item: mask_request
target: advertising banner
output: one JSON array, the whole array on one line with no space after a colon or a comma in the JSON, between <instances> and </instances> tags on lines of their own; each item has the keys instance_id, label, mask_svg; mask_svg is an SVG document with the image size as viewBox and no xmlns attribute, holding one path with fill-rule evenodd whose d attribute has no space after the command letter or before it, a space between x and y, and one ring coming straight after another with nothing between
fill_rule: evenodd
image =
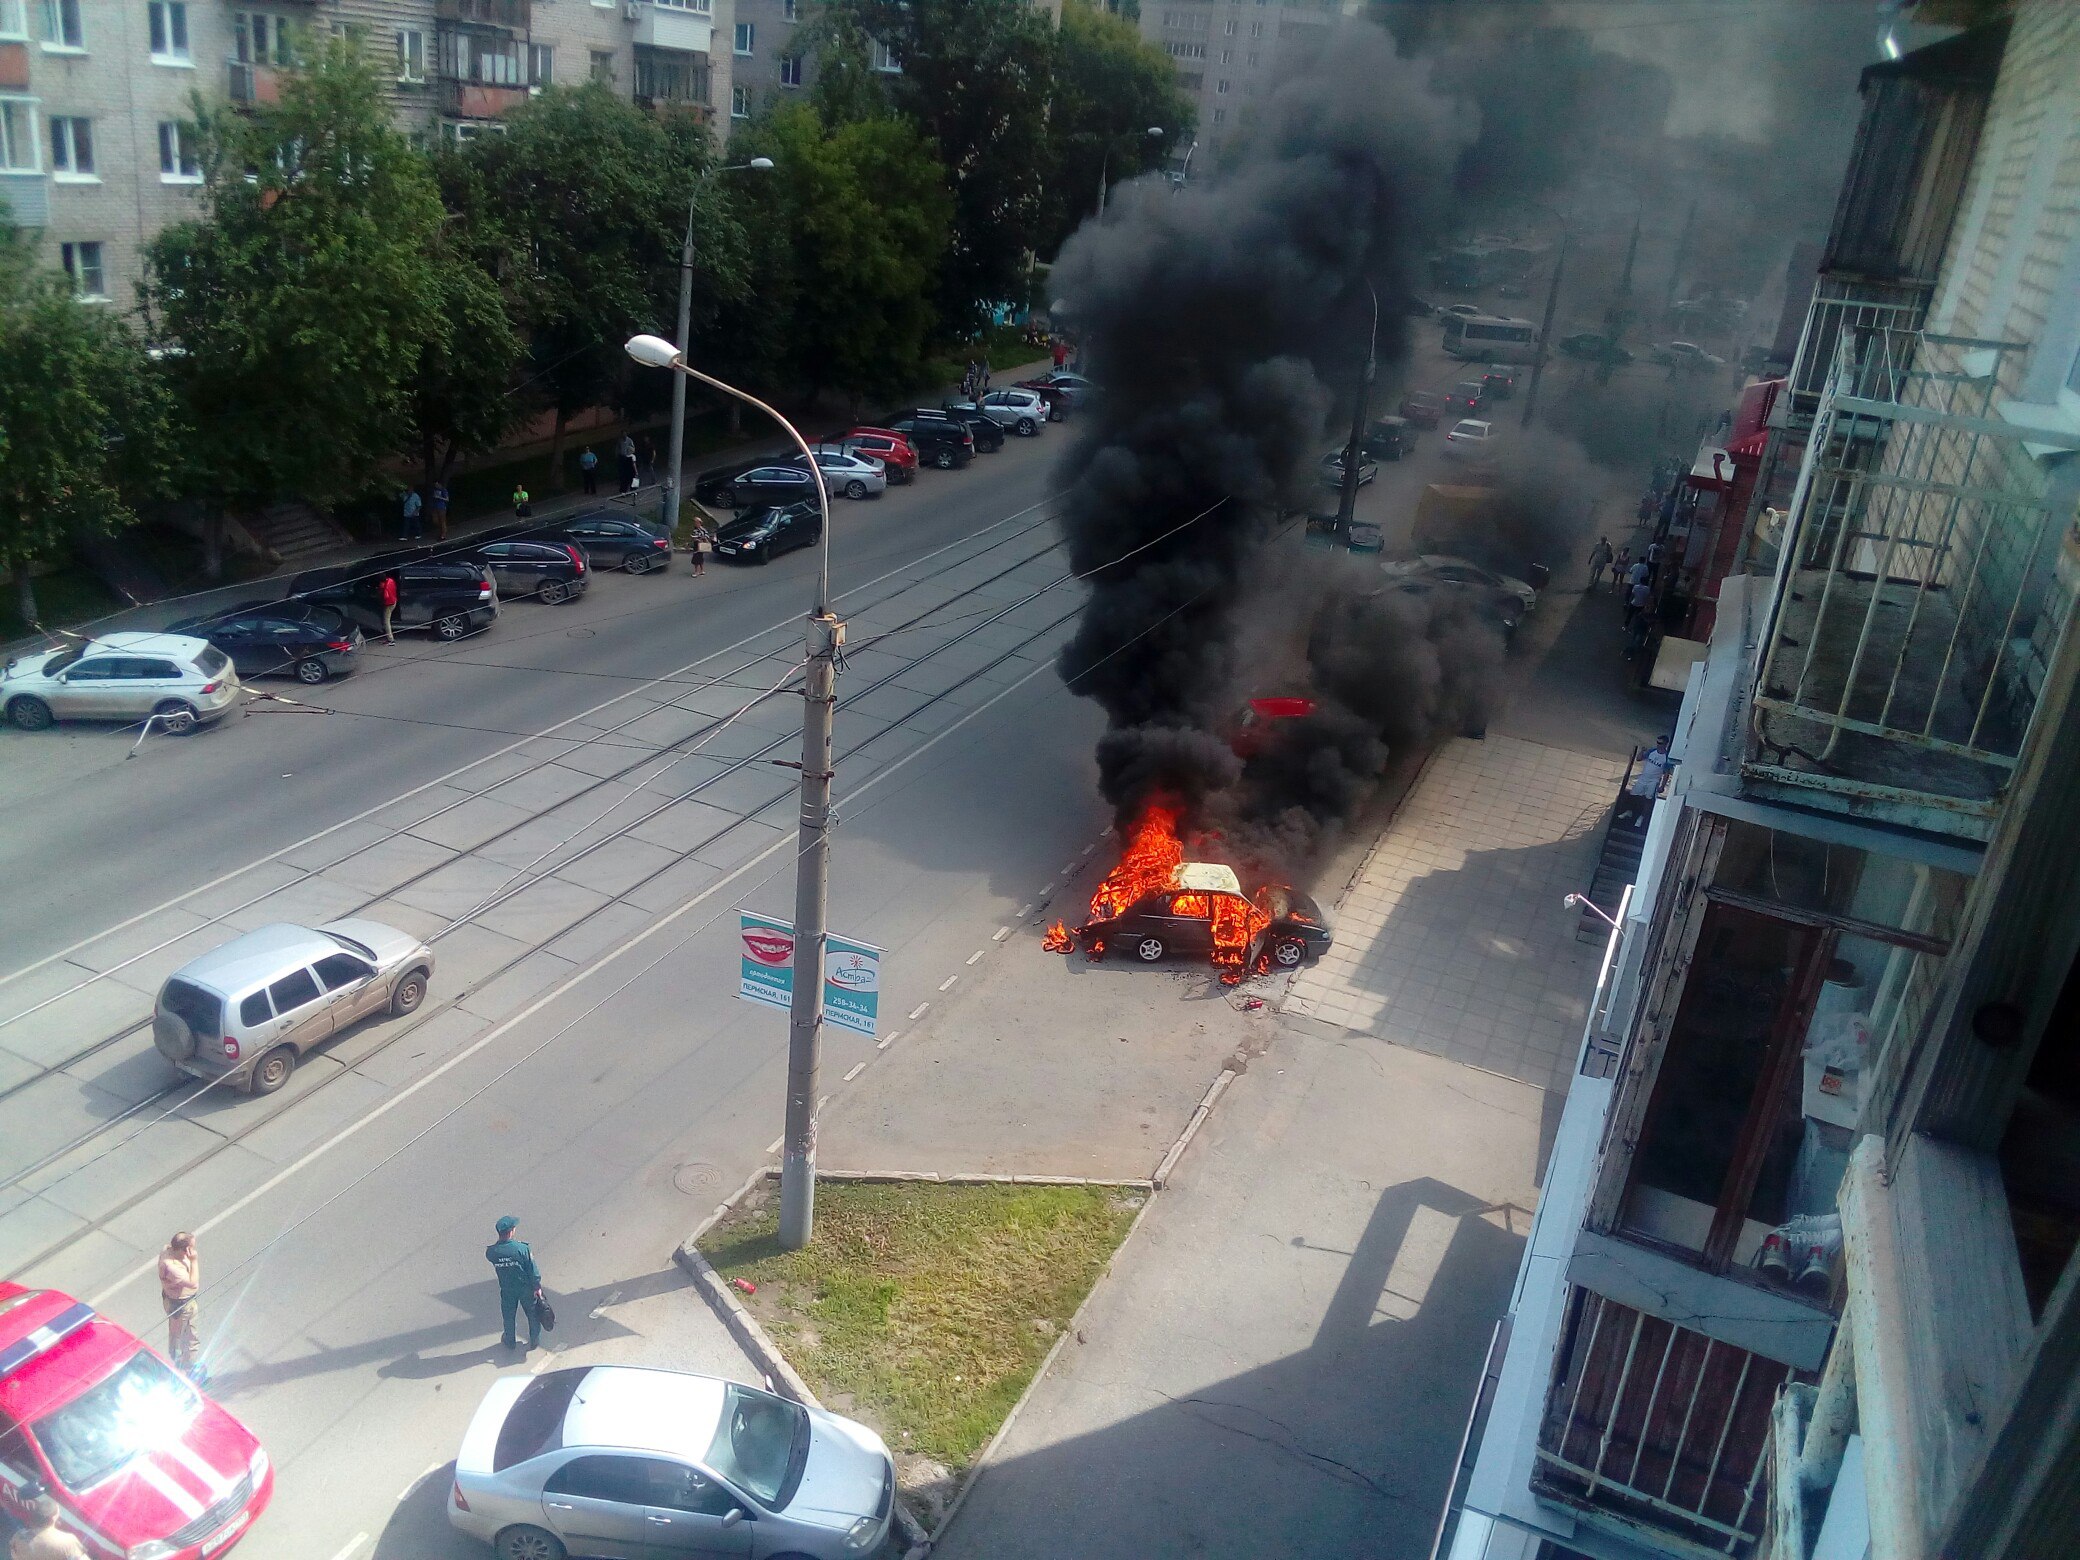
<instances>
[{"instance_id":1,"label":"advertising banner","mask_svg":"<svg viewBox=\"0 0 2080 1560\"><path fill-rule=\"evenodd\" d=\"M833 934L826 934L823 991L825 1023L870 1037L877 1032L880 948ZM792 1006L795 940L791 921L740 911L740 999L785 1010Z\"/></svg>"},{"instance_id":2,"label":"advertising banner","mask_svg":"<svg viewBox=\"0 0 2080 1560\"><path fill-rule=\"evenodd\" d=\"M792 1005L794 937L790 922L740 911L740 999L786 1010Z\"/></svg>"}]
</instances>

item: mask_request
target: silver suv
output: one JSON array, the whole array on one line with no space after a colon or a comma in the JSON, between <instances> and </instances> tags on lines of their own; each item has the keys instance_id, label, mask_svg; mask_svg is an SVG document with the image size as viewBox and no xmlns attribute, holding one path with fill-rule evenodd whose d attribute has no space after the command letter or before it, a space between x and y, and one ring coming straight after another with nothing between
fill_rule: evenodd
<instances>
[{"instance_id":1,"label":"silver suv","mask_svg":"<svg viewBox=\"0 0 2080 1560\"><path fill-rule=\"evenodd\" d=\"M410 1014L423 1002L434 963L432 952L416 937L372 920L345 919L312 929L280 922L251 931L185 965L164 982L154 1011L154 1040L159 1051L182 1072L209 1081L228 1079L251 1094L269 1094L286 1082L302 1053L371 1013Z\"/></svg>"},{"instance_id":2,"label":"silver suv","mask_svg":"<svg viewBox=\"0 0 2080 1560\"><path fill-rule=\"evenodd\" d=\"M45 730L58 719L137 720L156 715L166 729L181 733L223 718L238 704L241 684L228 656L204 639L175 634L127 631L107 634L81 644L11 659L0 674L0 714L21 730Z\"/></svg>"}]
</instances>

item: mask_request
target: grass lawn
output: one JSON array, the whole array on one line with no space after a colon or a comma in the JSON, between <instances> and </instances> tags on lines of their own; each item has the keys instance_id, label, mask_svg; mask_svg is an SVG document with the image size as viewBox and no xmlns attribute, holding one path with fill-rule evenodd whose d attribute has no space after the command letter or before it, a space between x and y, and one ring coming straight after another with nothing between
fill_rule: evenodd
<instances>
[{"instance_id":1,"label":"grass lawn","mask_svg":"<svg viewBox=\"0 0 2080 1560\"><path fill-rule=\"evenodd\" d=\"M898 1453L923 1454L957 1470L970 1463L1002 1421L1124 1237L1145 1196L1112 1188L996 1185L872 1184L836 1182L818 1186L815 1237L808 1250L787 1254L776 1247L778 1189L769 1184L702 1239L700 1248L725 1279L744 1278L758 1287L745 1301L827 1406L872 1424Z\"/></svg>"}]
</instances>

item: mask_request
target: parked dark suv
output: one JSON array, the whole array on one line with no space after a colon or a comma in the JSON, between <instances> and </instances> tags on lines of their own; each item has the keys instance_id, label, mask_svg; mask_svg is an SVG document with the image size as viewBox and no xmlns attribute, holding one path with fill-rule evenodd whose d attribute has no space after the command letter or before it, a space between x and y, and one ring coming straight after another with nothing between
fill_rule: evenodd
<instances>
[{"instance_id":1,"label":"parked dark suv","mask_svg":"<svg viewBox=\"0 0 2080 1560\"><path fill-rule=\"evenodd\" d=\"M917 451L921 462L927 462L943 470L950 470L970 464L976 448L974 436L962 425L953 421L947 413L918 410L901 412L883 420L877 425L902 434Z\"/></svg>"},{"instance_id":2,"label":"parked dark suv","mask_svg":"<svg viewBox=\"0 0 2080 1560\"><path fill-rule=\"evenodd\" d=\"M710 507L727 507L735 504L734 485L738 479L762 467L773 464L777 457L767 457L759 459L734 462L699 474L694 480L692 495L697 502Z\"/></svg>"},{"instance_id":3,"label":"parked dark suv","mask_svg":"<svg viewBox=\"0 0 2080 1560\"><path fill-rule=\"evenodd\" d=\"M1004 428L978 409L948 405L943 410L943 416L967 429L974 438L976 453L988 453L1002 450L1006 440ZM925 416L924 410L920 409L915 415Z\"/></svg>"},{"instance_id":4,"label":"parked dark suv","mask_svg":"<svg viewBox=\"0 0 2080 1560\"><path fill-rule=\"evenodd\" d=\"M433 560L412 554L401 559L381 556L350 564L308 571L291 579L289 594L293 600L334 607L366 631L382 630L381 579L387 573L397 577L399 599L394 623L399 627L425 627L443 641L457 640L494 622L498 613L497 593L486 566L459 558Z\"/></svg>"},{"instance_id":5,"label":"parked dark suv","mask_svg":"<svg viewBox=\"0 0 2080 1560\"><path fill-rule=\"evenodd\" d=\"M547 604L560 604L582 594L590 582L585 556L575 543L526 538L494 540L476 547L468 557L487 568L502 599L532 596Z\"/></svg>"},{"instance_id":6,"label":"parked dark suv","mask_svg":"<svg viewBox=\"0 0 2080 1560\"><path fill-rule=\"evenodd\" d=\"M313 686L354 669L365 636L336 608L305 603L253 601L211 616L190 618L170 625L167 631L205 639L229 656L241 676L292 675L300 682Z\"/></svg>"},{"instance_id":7,"label":"parked dark suv","mask_svg":"<svg viewBox=\"0 0 2080 1560\"><path fill-rule=\"evenodd\" d=\"M618 567L633 575L668 569L671 558L670 538L633 519L610 513L596 513L579 516L546 533L548 539L569 541L578 545L594 568Z\"/></svg>"}]
</instances>

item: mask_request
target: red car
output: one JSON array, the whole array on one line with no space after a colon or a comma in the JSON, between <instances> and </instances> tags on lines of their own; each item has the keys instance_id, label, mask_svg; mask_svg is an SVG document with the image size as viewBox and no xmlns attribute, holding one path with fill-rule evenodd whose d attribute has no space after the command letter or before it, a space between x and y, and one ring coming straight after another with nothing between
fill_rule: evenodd
<instances>
[{"instance_id":1,"label":"red car","mask_svg":"<svg viewBox=\"0 0 2080 1560\"><path fill-rule=\"evenodd\" d=\"M60 1504L60 1526L76 1535L97 1560L198 1560L219 1555L244 1535L272 1498L273 1469L254 1435L138 1338L66 1293L0 1281L0 1513L25 1519L39 1485Z\"/></svg>"},{"instance_id":2,"label":"red car","mask_svg":"<svg viewBox=\"0 0 2080 1560\"><path fill-rule=\"evenodd\" d=\"M1416 391L1405 396L1399 407L1399 415L1415 426L1428 429L1436 428L1448 407L1445 397L1430 391Z\"/></svg>"},{"instance_id":3,"label":"red car","mask_svg":"<svg viewBox=\"0 0 2080 1560\"><path fill-rule=\"evenodd\" d=\"M831 441L848 452L881 460L891 485L914 481L918 470L919 458L915 449L903 435L892 430L861 425Z\"/></svg>"},{"instance_id":4,"label":"red car","mask_svg":"<svg viewBox=\"0 0 2080 1560\"><path fill-rule=\"evenodd\" d=\"M1247 759L1263 751L1284 728L1281 723L1304 719L1316 713L1316 702L1306 697L1276 696L1249 699L1233 720L1230 727L1230 746L1237 756Z\"/></svg>"}]
</instances>

